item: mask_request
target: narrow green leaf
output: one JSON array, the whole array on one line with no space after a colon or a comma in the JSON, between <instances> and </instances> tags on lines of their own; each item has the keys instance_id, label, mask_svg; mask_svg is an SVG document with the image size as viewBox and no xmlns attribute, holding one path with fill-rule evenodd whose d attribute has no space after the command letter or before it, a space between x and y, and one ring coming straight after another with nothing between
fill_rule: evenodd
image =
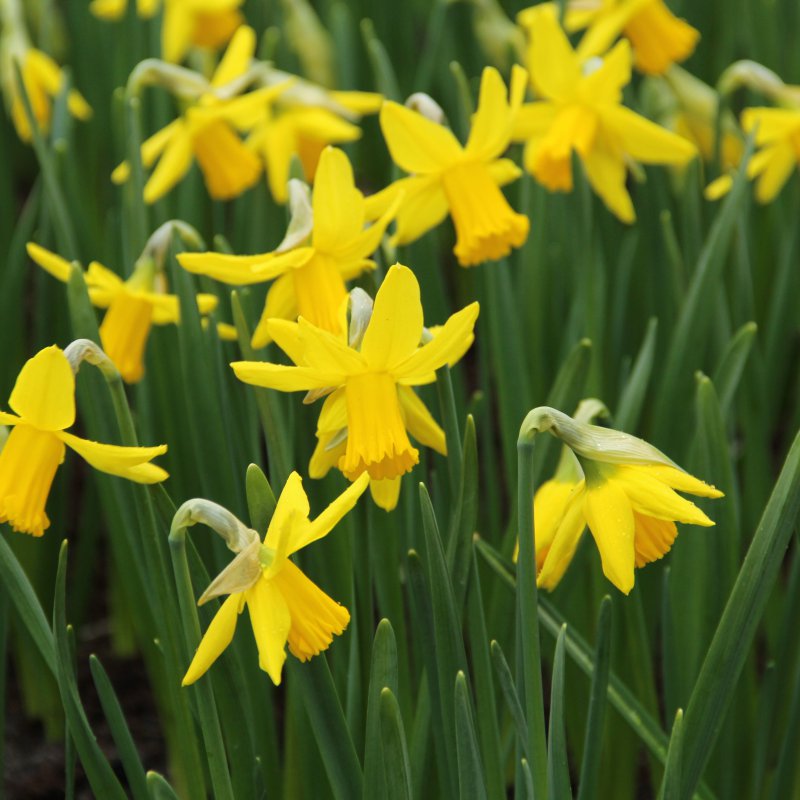
<instances>
[{"instance_id":1,"label":"narrow green leaf","mask_svg":"<svg viewBox=\"0 0 800 800\"><path fill-rule=\"evenodd\" d=\"M493 640L490 645L493 664L502 693L509 711L515 724L518 740L523 743L523 753L526 753L528 738L528 727L524 712L517 691L513 676L501 647L497 641Z\"/></svg>"},{"instance_id":2,"label":"narrow green leaf","mask_svg":"<svg viewBox=\"0 0 800 800\"><path fill-rule=\"evenodd\" d=\"M394 699L398 690L397 646L393 629L389 620L383 618L377 627L373 643L371 667L367 702L364 762L364 800L386 796L387 787L384 781L384 770L385 758L381 748L382 720L380 713L383 690L391 690Z\"/></svg>"},{"instance_id":3,"label":"narrow green leaf","mask_svg":"<svg viewBox=\"0 0 800 800\"><path fill-rule=\"evenodd\" d=\"M557 638L553 667L548 738L548 797L554 800L568 800L572 798L569 775L564 712L565 694L564 681L565 664L564 651L567 626L563 624Z\"/></svg>"},{"instance_id":4,"label":"narrow green leaf","mask_svg":"<svg viewBox=\"0 0 800 800\"><path fill-rule=\"evenodd\" d=\"M445 435L447 450L447 462L450 481L451 496L455 499L459 492L459 480L462 467L462 444L457 415L451 375L449 366L445 365L436 372L436 384Z\"/></svg>"},{"instance_id":5,"label":"narrow green leaf","mask_svg":"<svg viewBox=\"0 0 800 800\"><path fill-rule=\"evenodd\" d=\"M178 796L172 787L162 775L154 771L149 771L146 777L149 796L153 800L180 800Z\"/></svg>"},{"instance_id":6,"label":"narrow green leaf","mask_svg":"<svg viewBox=\"0 0 800 800\"><path fill-rule=\"evenodd\" d=\"M379 795L365 795L365 797L384 797L388 800L409 800L413 797L410 762L400 709L395 695L390 688L385 687L380 691L379 704L379 714L383 772L385 791Z\"/></svg>"},{"instance_id":7,"label":"narrow green leaf","mask_svg":"<svg viewBox=\"0 0 800 800\"><path fill-rule=\"evenodd\" d=\"M54 600L53 623L53 637L55 644L57 670L56 675L66 717L75 746L95 796L115 800L125 800L126 795L107 759L99 747L87 719L79 696L68 639L65 607L66 601L66 583L67 543L65 539L60 550Z\"/></svg>"},{"instance_id":8,"label":"narrow green leaf","mask_svg":"<svg viewBox=\"0 0 800 800\"><path fill-rule=\"evenodd\" d=\"M690 795L699 782L725 718L725 713L777 575L787 546L795 526L800 505L800 432L795 439L754 536L693 690L686 712L686 726L683 767L683 797Z\"/></svg>"},{"instance_id":9,"label":"narrow green leaf","mask_svg":"<svg viewBox=\"0 0 800 800\"><path fill-rule=\"evenodd\" d=\"M486 800L487 796L483 771L477 739L473 709L465 674L459 670L455 682L455 724L458 767L459 797L463 800Z\"/></svg>"},{"instance_id":10,"label":"narrow green leaf","mask_svg":"<svg viewBox=\"0 0 800 800\"><path fill-rule=\"evenodd\" d=\"M616 413L614 417L615 424L619 429L627 431L634 431L638 425L652 370L657 336L658 322L657 318L651 318L648 323L644 339L641 346L630 375L621 394Z\"/></svg>"},{"instance_id":11,"label":"narrow green leaf","mask_svg":"<svg viewBox=\"0 0 800 800\"><path fill-rule=\"evenodd\" d=\"M595 650L589 706L585 732L583 756L581 766L577 796L578 800L594 800L598 794L598 778L602 748L603 731L608 701L608 686L610 670L611 642L612 602L610 596L605 596L601 603L598 619Z\"/></svg>"},{"instance_id":12,"label":"narrow green leaf","mask_svg":"<svg viewBox=\"0 0 800 800\"><path fill-rule=\"evenodd\" d=\"M713 381L719 395L722 413L726 418L741 378L757 332L757 325L753 322L748 322L739 329L731 339L724 352L713 375Z\"/></svg>"},{"instance_id":13,"label":"narrow green leaf","mask_svg":"<svg viewBox=\"0 0 800 800\"><path fill-rule=\"evenodd\" d=\"M137 750L115 692L106 672L96 655L90 655L89 662L94 683L126 776L129 788L135 800L148 798L147 778Z\"/></svg>"},{"instance_id":14,"label":"narrow green leaf","mask_svg":"<svg viewBox=\"0 0 800 800\"><path fill-rule=\"evenodd\" d=\"M401 103L404 99L401 93L391 60L383 44L377 37L373 23L370 19L362 19L361 24L361 32L370 62L377 90L386 98Z\"/></svg>"},{"instance_id":15,"label":"narrow green leaf","mask_svg":"<svg viewBox=\"0 0 800 800\"><path fill-rule=\"evenodd\" d=\"M681 774L683 739L684 730L683 725L683 709L678 709L676 713L671 734L664 773L657 800L679 800L681 796Z\"/></svg>"}]
</instances>

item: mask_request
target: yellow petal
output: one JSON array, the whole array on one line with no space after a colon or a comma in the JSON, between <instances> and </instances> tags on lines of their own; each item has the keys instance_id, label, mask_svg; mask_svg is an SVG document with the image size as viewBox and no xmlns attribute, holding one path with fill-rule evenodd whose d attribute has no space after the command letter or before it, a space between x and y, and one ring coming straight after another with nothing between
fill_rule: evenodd
<instances>
[{"instance_id":1,"label":"yellow petal","mask_svg":"<svg viewBox=\"0 0 800 800\"><path fill-rule=\"evenodd\" d=\"M715 201L719 199L729 192L733 185L733 176L730 174L725 174L711 182L704 190L704 196L707 201Z\"/></svg>"},{"instance_id":2,"label":"yellow petal","mask_svg":"<svg viewBox=\"0 0 800 800\"><path fill-rule=\"evenodd\" d=\"M372 315L363 338L361 352L371 369L378 371L385 370L391 371L396 365L409 357L418 347L422 335L423 315L418 282L411 269L396 263L389 270L375 298Z\"/></svg>"},{"instance_id":3,"label":"yellow petal","mask_svg":"<svg viewBox=\"0 0 800 800\"><path fill-rule=\"evenodd\" d=\"M769 148L770 156L765 167L756 181L755 196L758 203L767 203L772 201L783 187L798 164L798 156L791 144L787 143L782 143Z\"/></svg>"},{"instance_id":4,"label":"yellow petal","mask_svg":"<svg viewBox=\"0 0 800 800\"><path fill-rule=\"evenodd\" d=\"M360 476L315 519L307 526L300 527L295 529L295 534L290 541L288 551L289 555L326 536L355 505L369 484L369 475L365 472Z\"/></svg>"},{"instance_id":5,"label":"yellow petal","mask_svg":"<svg viewBox=\"0 0 800 800\"><path fill-rule=\"evenodd\" d=\"M324 434L333 434L347 427L347 414L346 395L344 387L340 387L325 398L317 423L317 435Z\"/></svg>"},{"instance_id":6,"label":"yellow petal","mask_svg":"<svg viewBox=\"0 0 800 800\"><path fill-rule=\"evenodd\" d=\"M648 474L656 478L674 489L695 495L712 498L719 498L724 496L723 492L708 484L679 469L665 465L656 464L639 467Z\"/></svg>"},{"instance_id":7,"label":"yellow petal","mask_svg":"<svg viewBox=\"0 0 800 800\"><path fill-rule=\"evenodd\" d=\"M211 666L232 641L234 634L238 616L242 609L244 602L244 596L241 592L229 596L222 604L210 624L199 645L192 661L182 681L183 686L190 685L200 678Z\"/></svg>"},{"instance_id":8,"label":"yellow petal","mask_svg":"<svg viewBox=\"0 0 800 800\"><path fill-rule=\"evenodd\" d=\"M558 112L556 104L548 102L525 103L520 109L516 116L512 136L515 141L522 141L544 135L553 123Z\"/></svg>"},{"instance_id":9,"label":"yellow petal","mask_svg":"<svg viewBox=\"0 0 800 800\"><path fill-rule=\"evenodd\" d=\"M236 31L212 77L211 86L215 88L223 86L244 74L249 67L254 57L256 46L256 35L254 30L246 25L241 25Z\"/></svg>"},{"instance_id":10,"label":"yellow petal","mask_svg":"<svg viewBox=\"0 0 800 800\"><path fill-rule=\"evenodd\" d=\"M162 25L161 37L162 45L162 56L165 61L173 63L179 63L183 61L190 44L194 26L190 11L184 3L169 2L165 4Z\"/></svg>"},{"instance_id":11,"label":"yellow petal","mask_svg":"<svg viewBox=\"0 0 800 800\"><path fill-rule=\"evenodd\" d=\"M184 269L195 274L202 274L231 285L242 286L266 282L275 278L287 271L303 264L313 255L313 248L302 247L280 254L269 253L244 256L210 252L196 253L182 253L177 256L179 262Z\"/></svg>"},{"instance_id":12,"label":"yellow petal","mask_svg":"<svg viewBox=\"0 0 800 800\"><path fill-rule=\"evenodd\" d=\"M92 109L87 102L81 93L75 89L71 89L68 93L67 98L67 107L70 113L76 118L83 121L90 119L93 113Z\"/></svg>"},{"instance_id":13,"label":"yellow petal","mask_svg":"<svg viewBox=\"0 0 800 800\"><path fill-rule=\"evenodd\" d=\"M192 160L192 142L190 136L184 127L173 135L162 154L154 171L145 185L143 195L146 203L152 204L169 192L184 176L191 166Z\"/></svg>"},{"instance_id":14,"label":"yellow petal","mask_svg":"<svg viewBox=\"0 0 800 800\"><path fill-rule=\"evenodd\" d=\"M97 17L109 21L114 21L119 19L124 15L127 4L127 0L92 0L89 7L90 12Z\"/></svg>"},{"instance_id":15,"label":"yellow petal","mask_svg":"<svg viewBox=\"0 0 800 800\"><path fill-rule=\"evenodd\" d=\"M493 181L499 186L504 186L513 182L522 175L522 171L512 159L504 158L495 161L487 166L488 171Z\"/></svg>"},{"instance_id":16,"label":"yellow petal","mask_svg":"<svg viewBox=\"0 0 800 800\"><path fill-rule=\"evenodd\" d=\"M436 172L448 166L460 158L463 151L455 136L446 128L429 120L420 114L391 101L383 103L380 114L380 124L393 160L404 170L410 173L425 174Z\"/></svg>"},{"instance_id":17,"label":"yellow petal","mask_svg":"<svg viewBox=\"0 0 800 800\"><path fill-rule=\"evenodd\" d=\"M71 272L71 265L66 259L30 241L26 246L27 253L33 261L54 277L63 282L68 282Z\"/></svg>"},{"instance_id":18,"label":"yellow petal","mask_svg":"<svg viewBox=\"0 0 800 800\"><path fill-rule=\"evenodd\" d=\"M396 199L401 191L403 193L401 203L396 215L396 230L392 240L397 246L411 243L442 222L449 213L448 201L438 176L425 176L401 179L371 198L376 209L391 198Z\"/></svg>"},{"instance_id":19,"label":"yellow petal","mask_svg":"<svg viewBox=\"0 0 800 800\"><path fill-rule=\"evenodd\" d=\"M631 81L632 56L630 44L627 40L623 39L616 44L608 54L604 56L598 68L583 78L581 89L581 97L588 98L596 106L601 103L619 105L622 101L622 93L624 88Z\"/></svg>"},{"instance_id":20,"label":"yellow petal","mask_svg":"<svg viewBox=\"0 0 800 800\"><path fill-rule=\"evenodd\" d=\"M586 525L584 514L584 491L582 483L572 489L568 496L566 507L562 511L562 517L553 531L553 539L544 552L542 565L537 578L538 585L551 592L560 581L572 560ZM538 561L540 553L539 534L537 525L536 544Z\"/></svg>"},{"instance_id":21,"label":"yellow petal","mask_svg":"<svg viewBox=\"0 0 800 800\"><path fill-rule=\"evenodd\" d=\"M377 113L380 109L383 102L383 97L378 93L358 91L333 91L328 94L332 100L345 108L359 115L363 115Z\"/></svg>"},{"instance_id":22,"label":"yellow petal","mask_svg":"<svg viewBox=\"0 0 800 800\"><path fill-rule=\"evenodd\" d=\"M311 389L318 389L340 384L343 379L342 375L335 372L323 373L308 367L294 367L276 364L257 362L239 361L231 364L237 378L245 383L286 392L301 391L307 391Z\"/></svg>"},{"instance_id":23,"label":"yellow petal","mask_svg":"<svg viewBox=\"0 0 800 800\"><path fill-rule=\"evenodd\" d=\"M363 373L366 369L366 362L364 356L356 350L350 347L339 337L325 330L315 327L301 317L299 321L300 331L306 343L306 348L304 352L304 361L310 367L328 375L335 374L342 376L340 380L327 382L327 386L339 385L344 377L348 375Z\"/></svg>"},{"instance_id":24,"label":"yellow petal","mask_svg":"<svg viewBox=\"0 0 800 800\"><path fill-rule=\"evenodd\" d=\"M710 526L714 524L701 510L690 501L677 494L665 484L646 471L636 467L619 466L614 472L614 481L628 497L633 509L641 513L661 519L705 526Z\"/></svg>"},{"instance_id":25,"label":"yellow petal","mask_svg":"<svg viewBox=\"0 0 800 800\"><path fill-rule=\"evenodd\" d=\"M633 589L635 556L634 543L634 519L631 505L624 491L611 479L587 488L584 503L584 515L600 552L604 574L619 590L627 594Z\"/></svg>"},{"instance_id":26,"label":"yellow petal","mask_svg":"<svg viewBox=\"0 0 800 800\"><path fill-rule=\"evenodd\" d=\"M423 402L412 388L407 386L398 386L398 395L402 414L409 433L421 444L432 448L443 455L447 455L447 449L444 431L435 420Z\"/></svg>"},{"instance_id":27,"label":"yellow petal","mask_svg":"<svg viewBox=\"0 0 800 800\"><path fill-rule=\"evenodd\" d=\"M129 447L100 443L84 439L59 430L57 437L82 457L94 468L106 473L129 479L135 482L147 484L162 482L169 474L159 466L147 462L167 451L167 444L151 447Z\"/></svg>"},{"instance_id":28,"label":"yellow petal","mask_svg":"<svg viewBox=\"0 0 800 800\"><path fill-rule=\"evenodd\" d=\"M335 635L341 634L349 623L350 615L346 608L337 603L318 587L291 562L287 562L284 568L273 580L288 607L291 625L287 635L289 648L293 655L302 661L306 661L329 647Z\"/></svg>"},{"instance_id":29,"label":"yellow petal","mask_svg":"<svg viewBox=\"0 0 800 800\"><path fill-rule=\"evenodd\" d=\"M228 200L237 197L256 183L261 173L262 165L257 156L245 145L230 125L221 120L216 120L195 131L192 141L192 147L205 180L206 186L212 198L220 200Z\"/></svg>"},{"instance_id":30,"label":"yellow petal","mask_svg":"<svg viewBox=\"0 0 800 800\"><path fill-rule=\"evenodd\" d=\"M274 580L267 580L262 578L250 589L245 594L252 627L259 655L259 667L267 672L275 685L280 685L282 668L286 658L285 648L292 622L286 600ZM284 568L289 567L289 561Z\"/></svg>"},{"instance_id":31,"label":"yellow petal","mask_svg":"<svg viewBox=\"0 0 800 800\"><path fill-rule=\"evenodd\" d=\"M580 63L559 23L555 7L547 3L535 17L531 28L532 38L528 60L533 86L538 94L548 99L567 99L581 79Z\"/></svg>"},{"instance_id":32,"label":"yellow petal","mask_svg":"<svg viewBox=\"0 0 800 800\"><path fill-rule=\"evenodd\" d=\"M790 137L800 126L800 110L766 107L752 107L744 109L741 116L742 128L748 134L756 130L756 144L761 145Z\"/></svg>"},{"instance_id":33,"label":"yellow petal","mask_svg":"<svg viewBox=\"0 0 800 800\"><path fill-rule=\"evenodd\" d=\"M370 479L370 491L373 501L381 508L388 512L394 510L397 505L402 484L402 477L398 477L379 480Z\"/></svg>"},{"instance_id":34,"label":"yellow petal","mask_svg":"<svg viewBox=\"0 0 800 800\"><path fill-rule=\"evenodd\" d=\"M331 448L328 447L332 437L331 435L319 435L318 441L309 463L309 477L316 479L322 479L333 468L337 466L346 449L346 439L342 440L339 444Z\"/></svg>"},{"instance_id":35,"label":"yellow petal","mask_svg":"<svg viewBox=\"0 0 800 800\"><path fill-rule=\"evenodd\" d=\"M625 34L633 44L637 68L644 73L652 75L661 75L674 63L685 60L693 51L700 36L699 32L683 20L675 17L662 0L653 0L642 4L639 11L631 17L625 27Z\"/></svg>"},{"instance_id":36,"label":"yellow petal","mask_svg":"<svg viewBox=\"0 0 800 800\"><path fill-rule=\"evenodd\" d=\"M355 237L362 231L364 220L364 198L354 184L352 168L346 155L339 148L327 147L321 154L314 182L313 193L313 231L312 238L315 249L325 252L334 252L341 248L342 244Z\"/></svg>"},{"instance_id":37,"label":"yellow petal","mask_svg":"<svg viewBox=\"0 0 800 800\"><path fill-rule=\"evenodd\" d=\"M271 320L295 320L298 314L293 275L289 273L281 276L273 283L267 293L265 304L260 320L253 333L251 341L251 345L255 350L264 347L272 340L269 324Z\"/></svg>"},{"instance_id":38,"label":"yellow petal","mask_svg":"<svg viewBox=\"0 0 800 800\"><path fill-rule=\"evenodd\" d=\"M473 302L449 318L434 339L420 348L392 370L397 382L408 385L430 382L435 371L446 364L451 365L461 358L473 341L473 329L479 313L479 303Z\"/></svg>"},{"instance_id":39,"label":"yellow petal","mask_svg":"<svg viewBox=\"0 0 800 800\"><path fill-rule=\"evenodd\" d=\"M264 539L264 545L276 551L278 540L288 526L293 515L297 514L304 519L308 518L310 511L309 501L302 485L302 477L294 470L287 479L278 498L277 504Z\"/></svg>"},{"instance_id":40,"label":"yellow petal","mask_svg":"<svg viewBox=\"0 0 800 800\"><path fill-rule=\"evenodd\" d=\"M54 345L43 349L25 363L18 376L9 400L9 407L27 422L41 430L59 431L71 426L75 420L75 378L71 367L62 350Z\"/></svg>"},{"instance_id":41,"label":"yellow petal","mask_svg":"<svg viewBox=\"0 0 800 800\"><path fill-rule=\"evenodd\" d=\"M630 196L625 186L626 172L625 165L622 159L600 149L594 149L583 158L583 163L586 170L587 177L592 187L612 213L625 223L632 223L635 219L635 214Z\"/></svg>"},{"instance_id":42,"label":"yellow petal","mask_svg":"<svg viewBox=\"0 0 800 800\"><path fill-rule=\"evenodd\" d=\"M142 165L148 169L152 166L167 146L173 136L179 133L183 126L183 121L180 119L176 119L159 130L142 143L141 148L141 157ZM112 180L116 183L123 183L128 178L127 174L123 175L116 175L112 174ZM123 166L128 167L127 161L122 163L115 171L120 170Z\"/></svg>"},{"instance_id":43,"label":"yellow petal","mask_svg":"<svg viewBox=\"0 0 800 800\"><path fill-rule=\"evenodd\" d=\"M618 106L606 111L603 117L603 125L609 128L626 153L637 161L644 163L671 164L683 164L697 155L697 149L690 141L655 124L625 107Z\"/></svg>"},{"instance_id":44,"label":"yellow petal","mask_svg":"<svg viewBox=\"0 0 800 800\"><path fill-rule=\"evenodd\" d=\"M594 22L582 38L577 49L577 53L582 63L591 57L605 53L620 34L632 15L645 3L650 0L631 0L616 4L610 11L599 13L596 17Z\"/></svg>"},{"instance_id":45,"label":"yellow petal","mask_svg":"<svg viewBox=\"0 0 800 800\"><path fill-rule=\"evenodd\" d=\"M91 261L85 275L87 286L91 289L97 288L113 294L120 290L124 284L123 280L115 273L97 261Z\"/></svg>"}]
</instances>

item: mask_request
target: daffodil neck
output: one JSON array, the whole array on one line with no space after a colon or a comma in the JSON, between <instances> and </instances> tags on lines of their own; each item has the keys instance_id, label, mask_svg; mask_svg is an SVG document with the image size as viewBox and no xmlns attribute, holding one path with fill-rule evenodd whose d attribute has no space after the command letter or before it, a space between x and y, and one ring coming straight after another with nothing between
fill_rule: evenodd
<instances>
[{"instance_id":1,"label":"daffodil neck","mask_svg":"<svg viewBox=\"0 0 800 800\"><path fill-rule=\"evenodd\" d=\"M261 544L258 551L258 558L260 566L264 570L268 570L273 564L277 554L275 550L264 544Z\"/></svg>"},{"instance_id":2,"label":"daffodil neck","mask_svg":"<svg viewBox=\"0 0 800 800\"><path fill-rule=\"evenodd\" d=\"M133 272L126 282L126 286L130 291L152 292L154 284L156 272L156 263L152 256L143 254L136 262Z\"/></svg>"},{"instance_id":3,"label":"daffodil neck","mask_svg":"<svg viewBox=\"0 0 800 800\"><path fill-rule=\"evenodd\" d=\"M140 263L148 259L154 262L156 271L163 271L167 252L176 234L180 240L186 247L199 251L205 249L205 244L203 238L194 227L180 220L169 220L157 228L149 238L136 265L137 270Z\"/></svg>"},{"instance_id":4,"label":"daffodil neck","mask_svg":"<svg viewBox=\"0 0 800 800\"><path fill-rule=\"evenodd\" d=\"M120 380L120 375L119 371L114 363L99 345L88 339L79 339L74 341L64 349L64 355L68 361L74 374L77 375L81 365L84 361L99 369L107 380Z\"/></svg>"},{"instance_id":5,"label":"daffodil neck","mask_svg":"<svg viewBox=\"0 0 800 800\"><path fill-rule=\"evenodd\" d=\"M131 73L127 85L127 92L129 96L138 96L146 86L157 86L165 89L179 98L196 102L210 87L208 81L201 75L189 69L157 59L145 59L137 65Z\"/></svg>"}]
</instances>

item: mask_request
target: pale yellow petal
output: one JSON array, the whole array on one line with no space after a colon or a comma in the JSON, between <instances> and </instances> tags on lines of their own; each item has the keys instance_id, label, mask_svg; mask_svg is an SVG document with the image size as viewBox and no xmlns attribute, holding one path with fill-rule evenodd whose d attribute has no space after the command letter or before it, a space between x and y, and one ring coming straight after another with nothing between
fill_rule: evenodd
<instances>
[{"instance_id":1,"label":"pale yellow petal","mask_svg":"<svg viewBox=\"0 0 800 800\"><path fill-rule=\"evenodd\" d=\"M543 554L542 565L537 578L537 585L551 592L560 581L572 560L586 525L584 514L584 490L582 482L569 493L566 505L562 510L562 517L553 531L553 537ZM540 554L539 536L537 524L537 562Z\"/></svg>"},{"instance_id":2,"label":"pale yellow petal","mask_svg":"<svg viewBox=\"0 0 800 800\"><path fill-rule=\"evenodd\" d=\"M399 500L399 496L402 484L402 476L394 478L376 479L370 479L370 492L373 500L379 507L388 512L395 509Z\"/></svg>"},{"instance_id":3,"label":"pale yellow petal","mask_svg":"<svg viewBox=\"0 0 800 800\"><path fill-rule=\"evenodd\" d=\"M183 686L190 685L203 676L211 666L232 641L235 631L238 615L242 609L244 601L244 595L240 593L230 595L222 604L210 624L199 645L191 663L182 681Z\"/></svg>"},{"instance_id":4,"label":"pale yellow petal","mask_svg":"<svg viewBox=\"0 0 800 800\"><path fill-rule=\"evenodd\" d=\"M278 278L268 290L262 315L252 335L251 345L255 350L264 347L272 340L273 336L270 325L270 321L291 321L297 318L298 312L293 276L290 272Z\"/></svg>"},{"instance_id":5,"label":"pale yellow petal","mask_svg":"<svg viewBox=\"0 0 800 800\"><path fill-rule=\"evenodd\" d=\"M30 242L25 245L27 252L32 260L55 278L63 282L68 282L71 272L71 266L69 261L37 244Z\"/></svg>"},{"instance_id":6,"label":"pale yellow petal","mask_svg":"<svg viewBox=\"0 0 800 800\"><path fill-rule=\"evenodd\" d=\"M461 157L462 149L454 135L445 127L429 120L420 114L396 103L388 101L383 104L380 114L380 122L384 137L392 157L396 164L408 173L425 174L436 172L450 165Z\"/></svg>"},{"instance_id":7,"label":"pale yellow petal","mask_svg":"<svg viewBox=\"0 0 800 800\"><path fill-rule=\"evenodd\" d=\"M166 452L167 444L151 447L129 447L93 442L62 431L57 435L65 444L76 452L94 468L106 473L129 479L135 482L148 484L161 482L168 477L168 473L159 466L149 463L152 459Z\"/></svg>"},{"instance_id":8,"label":"pale yellow petal","mask_svg":"<svg viewBox=\"0 0 800 800\"><path fill-rule=\"evenodd\" d=\"M430 447L443 455L447 455L445 433L435 420L426 406L413 389L408 386L398 386L398 396L404 421L409 432L420 444Z\"/></svg>"},{"instance_id":9,"label":"pale yellow petal","mask_svg":"<svg viewBox=\"0 0 800 800\"><path fill-rule=\"evenodd\" d=\"M43 430L59 431L71 426L75 420L75 378L71 367L62 350L53 345L41 350L24 364L19 374L9 399L9 407L31 425Z\"/></svg>"}]
</instances>

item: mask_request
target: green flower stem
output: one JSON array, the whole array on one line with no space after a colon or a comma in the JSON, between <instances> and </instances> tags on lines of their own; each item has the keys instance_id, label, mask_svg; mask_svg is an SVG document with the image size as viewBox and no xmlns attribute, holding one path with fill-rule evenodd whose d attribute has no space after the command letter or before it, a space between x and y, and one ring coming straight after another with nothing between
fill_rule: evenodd
<instances>
[{"instance_id":1,"label":"green flower stem","mask_svg":"<svg viewBox=\"0 0 800 800\"><path fill-rule=\"evenodd\" d=\"M517 619L517 657L518 671L517 682L522 694L528 728L528 742L520 750L527 753L530 764L537 798L546 796L548 763L545 727L538 618L538 599L535 566L535 543L533 509L534 483L534 432L526 432L524 423L517 443L518 459L518 518L519 552L516 599Z\"/></svg>"},{"instance_id":2,"label":"green flower stem","mask_svg":"<svg viewBox=\"0 0 800 800\"><path fill-rule=\"evenodd\" d=\"M221 729L211 685L208 680L200 680L195 686L198 713L214 795L219 800L233 800L234 796ZM202 638L199 620L196 610L194 596L186 553L186 527L180 525L176 527L174 522L169 534L170 551L177 590L186 653L193 653Z\"/></svg>"}]
</instances>

